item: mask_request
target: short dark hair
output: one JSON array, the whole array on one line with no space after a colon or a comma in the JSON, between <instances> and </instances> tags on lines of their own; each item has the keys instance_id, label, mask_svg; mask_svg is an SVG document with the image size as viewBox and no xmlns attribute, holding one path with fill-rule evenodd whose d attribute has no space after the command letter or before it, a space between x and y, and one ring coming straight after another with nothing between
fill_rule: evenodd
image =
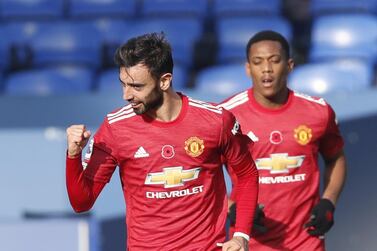
<instances>
[{"instance_id":1,"label":"short dark hair","mask_svg":"<svg viewBox=\"0 0 377 251\"><path fill-rule=\"evenodd\" d=\"M250 39L247 44L246 49L246 54L247 62L249 59L250 47L254 44L261 41L275 41L280 43L285 55L286 59L290 59L290 47L288 42L285 37L280 34L280 33L270 30L264 30L257 33L253 36Z\"/></svg>"},{"instance_id":2,"label":"short dark hair","mask_svg":"<svg viewBox=\"0 0 377 251\"><path fill-rule=\"evenodd\" d=\"M146 66L149 70L153 78L158 79L165 73L173 73L173 66L172 52L171 47L169 43L166 39L164 33L150 33L129 39L127 42L118 48L115 54L114 60L116 64L120 67L130 67L134 66L138 64L142 64Z\"/></svg>"}]
</instances>

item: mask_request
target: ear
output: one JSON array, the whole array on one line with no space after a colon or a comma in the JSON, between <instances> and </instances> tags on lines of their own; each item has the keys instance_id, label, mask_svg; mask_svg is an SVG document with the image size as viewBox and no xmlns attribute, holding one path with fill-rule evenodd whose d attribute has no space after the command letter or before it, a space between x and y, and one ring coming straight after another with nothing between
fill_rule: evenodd
<instances>
[{"instance_id":1,"label":"ear","mask_svg":"<svg viewBox=\"0 0 377 251\"><path fill-rule=\"evenodd\" d=\"M171 87L172 79L172 74L170 73L167 73L163 74L160 78L160 86L161 90L165 91L167 90Z\"/></svg>"},{"instance_id":2,"label":"ear","mask_svg":"<svg viewBox=\"0 0 377 251\"><path fill-rule=\"evenodd\" d=\"M251 78L251 75L250 64L251 63L247 62L245 64L245 69L247 76Z\"/></svg>"},{"instance_id":3,"label":"ear","mask_svg":"<svg viewBox=\"0 0 377 251\"><path fill-rule=\"evenodd\" d=\"M288 61L288 72L291 72L293 70L294 66L294 60L291 58L289 58Z\"/></svg>"}]
</instances>

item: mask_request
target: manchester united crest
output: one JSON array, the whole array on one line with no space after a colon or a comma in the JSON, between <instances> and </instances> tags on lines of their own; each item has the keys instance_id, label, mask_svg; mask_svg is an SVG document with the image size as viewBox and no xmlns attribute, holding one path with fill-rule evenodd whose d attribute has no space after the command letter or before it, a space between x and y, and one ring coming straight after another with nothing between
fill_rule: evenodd
<instances>
[{"instance_id":1,"label":"manchester united crest","mask_svg":"<svg viewBox=\"0 0 377 251\"><path fill-rule=\"evenodd\" d=\"M204 141L199 138L194 136L195 137L191 137L185 141L185 149L187 154L193 157L197 157L202 154L205 147L204 146Z\"/></svg>"},{"instance_id":2,"label":"manchester united crest","mask_svg":"<svg viewBox=\"0 0 377 251\"><path fill-rule=\"evenodd\" d=\"M311 129L305 125L300 125L298 128L294 129L294 136L297 142L302 145L305 145L309 143L312 137L312 129Z\"/></svg>"}]
</instances>

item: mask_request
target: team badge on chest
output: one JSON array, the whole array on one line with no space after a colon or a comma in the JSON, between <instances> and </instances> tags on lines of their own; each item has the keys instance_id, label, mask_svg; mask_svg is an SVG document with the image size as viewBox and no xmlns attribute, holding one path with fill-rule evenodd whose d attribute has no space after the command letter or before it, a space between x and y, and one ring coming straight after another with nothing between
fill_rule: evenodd
<instances>
[{"instance_id":1,"label":"team badge on chest","mask_svg":"<svg viewBox=\"0 0 377 251\"><path fill-rule=\"evenodd\" d=\"M312 129L311 129L305 125L301 125L295 129L294 130L294 137L299 144L304 145L305 145L309 143L312 137Z\"/></svg>"},{"instance_id":2,"label":"team badge on chest","mask_svg":"<svg viewBox=\"0 0 377 251\"><path fill-rule=\"evenodd\" d=\"M187 154L193 157L197 157L202 154L205 147L204 146L204 141L199 138L194 136L195 137L191 137L185 141L185 146L184 148Z\"/></svg>"}]
</instances>

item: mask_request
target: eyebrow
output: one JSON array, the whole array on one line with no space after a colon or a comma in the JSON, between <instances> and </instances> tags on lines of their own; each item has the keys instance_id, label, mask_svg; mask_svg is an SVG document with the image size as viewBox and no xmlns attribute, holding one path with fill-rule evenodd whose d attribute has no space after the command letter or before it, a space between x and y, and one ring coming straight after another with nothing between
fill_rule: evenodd
<instances>
[{"instance_id":1,"label":"eyebrow","mask_svg":"<svg viewBox=\"0 0 377 251\"><path fill-rule=\"evenodd\" d=\"M260 56L251 56L251 60L256 59L261 59L265 58L270 59L274 57L280 57L280 58L284 57L280 54L273 54L266 57Z\"/></svg>"},{"instance_id":2,"label":"eyebrow","mask_svg":"<svg viewBox=\"0 0 377 251\"><path fill-rule=\"evenodd\" d=\"M271 54L273 55L268 55L267 58L270 58L276 56L280 56L280 57L283 55L279 54ZM257 55L255 56L251 56L251 58L261 58L264 56Z\"/></svg>"},{"instance_id":3,"label":"eyebrow","mask_svg":"<svg viewBox=\"0 0 377 251\"><path fill-rule=\"evenodd\" d=\"M120 77L119 76L119 80L123 85L127 85L125 84L132 86L143 86L146 84L142 83L134 82L130 82L126 83L122 81Z\"/></svg>"}]
</instances>

